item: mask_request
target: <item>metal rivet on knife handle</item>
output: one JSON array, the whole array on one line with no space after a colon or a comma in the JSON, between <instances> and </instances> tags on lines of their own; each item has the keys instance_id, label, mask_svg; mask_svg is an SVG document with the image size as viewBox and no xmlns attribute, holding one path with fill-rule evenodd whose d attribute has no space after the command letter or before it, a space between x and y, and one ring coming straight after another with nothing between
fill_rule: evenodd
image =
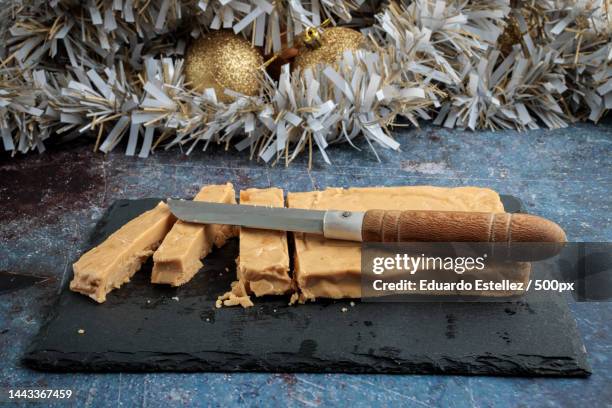
<instances>
[{"instance_id":1,"label":"metal rivet on knife handle","mask_svg":"<svg viewBox=\"0 0 612 408\"><path fill-rule=\"evenodd\" d=\"M362 241L362 227L365 213L363 212L337 211L327 211L324 216L323 229L325 238L354 241Z\"/></svg>"}]
</instances>

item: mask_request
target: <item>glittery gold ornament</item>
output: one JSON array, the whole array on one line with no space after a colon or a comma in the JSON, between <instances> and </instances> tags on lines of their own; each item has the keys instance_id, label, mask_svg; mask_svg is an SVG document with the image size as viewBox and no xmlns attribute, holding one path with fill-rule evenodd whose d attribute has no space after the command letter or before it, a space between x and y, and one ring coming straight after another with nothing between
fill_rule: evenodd
<instances>
[{"instance_id":1,"label":"glittery gold ornament","mask_svg":"<svg viewBox=\"0 0 612 408\"><path fill-rule=\"evenodd\" d=\"M194 90L201 91L208 88L214 88L218 100L227 103L233 102L234 98L224 93L225 88L250 96L258 95L260 88L260 83L258 79L258 72L264 61L259 51L246 40L230 31L222 30L209 33L194 41L187 52L185 64L185 72L186 80Z\"/></svg>"},{"instance_id":2,"label":"glittery gold ornament","mask_svg":"<svg viewBox=\"0 0 612 408\"><path fill-rule=\"evenodd\" d=\"M343 53L347 50L355 51L363 47L365 40L365 36L358 31L344 27L333 27L318 33L306 30L305 36L308 37L307 45L303 44L298 55L294 61L294 69L304 69L320 63L325 64L333 64L342 57Z\"/></svg>"}]
</instances>

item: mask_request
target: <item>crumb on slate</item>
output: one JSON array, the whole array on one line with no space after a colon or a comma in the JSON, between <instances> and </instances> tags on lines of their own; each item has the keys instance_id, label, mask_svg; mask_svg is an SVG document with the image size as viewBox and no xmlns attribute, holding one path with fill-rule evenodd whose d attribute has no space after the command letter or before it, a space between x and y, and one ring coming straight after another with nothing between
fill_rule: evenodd
<instances>
[{"instance_id":1,"label":"crumb on slate","mask_svg":"<svg viewBox=\"0 0 612 408\"><path fill-rule=\"evenodd\" d=\"M78 329L78 334L82 334L81 335L85 333L85 330L83 329Z\"/></svg>"},{"instance_id":2,"label":"crumb on slate","mask_svg":"<svg viewBox=\"0 0 612 408\"><path fill-rule=\"evenodd\" d=\"M179 297L175 296L171 298L174 299L172 300L179 301Z\"/></svg>"},{"instance_id":3,"label":"crumb on slate","mask_svg":"<svg viewBox=\"0 0 612 408\"><path fill-rule=\"evenodd\" d=\"M350 304L351 307L354 307L355 306L355 302L351 301Z\"/></svg>"},{"instance_id":4,"label":"crumb on slate","mask_svg":"<svg viewBox=\"0 0 612 408\"><path fill-rule=\"evenodd\" d=\"M346 313L348 310L348 308L346 307L342 307L341 311L344 313Z\"/></svg>"}]
</instances>

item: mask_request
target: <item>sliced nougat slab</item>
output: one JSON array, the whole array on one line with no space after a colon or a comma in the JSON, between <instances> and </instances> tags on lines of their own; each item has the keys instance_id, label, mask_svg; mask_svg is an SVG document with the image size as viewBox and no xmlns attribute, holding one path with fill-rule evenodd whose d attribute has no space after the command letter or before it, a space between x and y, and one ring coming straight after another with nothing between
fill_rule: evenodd
<instances>
[{"instance_id":1,"label":"sliced nougat slab","mask_svg":"<svg viewBox=\"0 0 612 408\"><path fill-rule=\"evenodd\" d=\"M180 286L189 281L203 266L201 260L212 251L213 244L218 247L223 246L228 239L236 235L237 230L234 226L212 224L208 225L189 223L179 220L174 225L153 256L154 262L151 281L158 284L169 284L173 286ZM235 193L232 183L221 185L212 185L204 186L194 198L194 201L200 201L231 204L236 204Z\"/></svg>"},{"instance_id":2,"label":"sliced nougat slab","mask_svg":"<svg viewBox=\"0 0 612 408\"><path fill-rule=\"evenodd\" d=\"M130 221L108 237L104 242L82 255L80 259L73 265L74 277L70 284L70 289L84 294L101 303L105 301L107 293L127 282L159 245L176 220L165 203L161 202L153 209L146 212Z\"/></svg>"},{"instance_id":3,"label":"sliced nougat slab","mask_svg":"<svg viewBox=\"0 0 612 408\"><path fill-rule=\"evenodd\" d=\"M287 238L286 232L254 229L250 228L240 228L240 248L237 271L238 280L243 283L248 293L252 293L257 296L270 295L280 295L292 291L292 280L289 274L289 260ZM275 207L284 207L283 190L278 188L270 188L268 189L249 189L240 191L240 204Z\"/></svg>"},{"instance_id":4,"label":"sliced nougat slab","mask_svg":"<svg viewBox=\"0 0 612 408\"><path fill-rule=\"evenodd\" d=\"M405 187L379 187L342 189L338 188L330 188L323 191L288 193L288 207L305 209L363 211L371 209L392 210L427 210L450 211L505 212L498 194L491 189L472 187L447 188L428 186L409 186ZM317 235L296 233L295 238L294 278L301 292L300 300L313 300L318 297L331 298L359 298L361 294L361 244L347 241L329 240Z\"/></svg>"}]
</instances>

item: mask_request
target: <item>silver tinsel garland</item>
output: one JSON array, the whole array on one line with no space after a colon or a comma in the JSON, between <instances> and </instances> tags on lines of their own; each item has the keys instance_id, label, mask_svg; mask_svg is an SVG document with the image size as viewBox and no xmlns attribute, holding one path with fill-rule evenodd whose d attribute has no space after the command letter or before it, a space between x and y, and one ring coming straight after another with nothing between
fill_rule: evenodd
<instances>
[{"instance_id":1,"label":"silver tinsel garland","mask_svg":"<svg viewBox=\"0 0 612 408\"><path fill-rule=\"evenodd\" d=\"M290 162L302 152L318 150L326 162L331 161L328 145L345 142L356 147L359 138L372 148L400 148L389 130L400 115L416 126L423 119L448 127L510 129L559 128L579 120L598 121L612 106L612 7L608 0L477 0L423 0L387 1L374 11L372 3L359 0L206 0L88 0L15 0L3 2L0 17L0 132L4 149L11 152L44 151L44 141L56 138L74 138L86 133L95 135L95 149L108 153L125 140L126 154L147 157L154 148L180 148L184 153L216 143L248 152L250 156L268 162ZM368 38L368 45L356 53L346 52L338 64L300 71L282 67L280 78L274 79L262 70L260 95L247 96L225 91L236 97L234 103L221 103L212 88L196 93L184 86L183 55L190 39L207 30L233 29L269 54L281 51L306 29L329 18L333 24L356 24ZM370 25L362 16L371 14Z\"/></svg>"}]
</instances>

